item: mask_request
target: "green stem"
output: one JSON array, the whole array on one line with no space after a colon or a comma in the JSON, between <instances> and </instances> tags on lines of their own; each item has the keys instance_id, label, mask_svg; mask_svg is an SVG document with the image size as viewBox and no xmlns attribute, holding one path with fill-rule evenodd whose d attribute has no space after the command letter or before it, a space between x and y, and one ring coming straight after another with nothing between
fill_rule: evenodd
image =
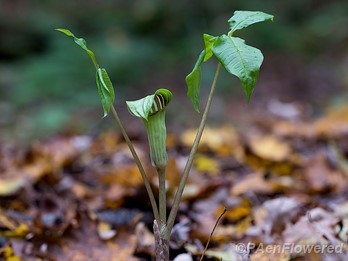
<instances>
[{"instance_id":1,"label":"green stem","mask_svg":"<svg viewBox=\"0 0 348 261\"><path fill-rule=\"evenodd\" d=\"M155 219L159 221L160 219L157 204L148 178L143 167L139 158L134 148L132 143L129 138L117 113L114 107L115 106L111 106L111 110L116 121L120 128L122 134L128 146L135 161L140 172L146 188L151 204L153 212Z\"/></svg>"},{"instance_id":2,"label":"green stem","mask_svg":"<svg viewBox=\"0 0 348 261\"><path fill-rule=\"evenodd\" d=\"M166 235L166 239L169 239L175 220L179 207L182 196L189 173L193 163L194 157L197 151L200 140L201 139L210 109L214 94L216 88L217 80L220 72L221 66L219 62L216 71L207 102L200 124L199 128L190 152L189 157L184 169L183 175L181 179L176 193L174 199L173 205L168 218L167 225Z\"/></svg>"}]
</instances>

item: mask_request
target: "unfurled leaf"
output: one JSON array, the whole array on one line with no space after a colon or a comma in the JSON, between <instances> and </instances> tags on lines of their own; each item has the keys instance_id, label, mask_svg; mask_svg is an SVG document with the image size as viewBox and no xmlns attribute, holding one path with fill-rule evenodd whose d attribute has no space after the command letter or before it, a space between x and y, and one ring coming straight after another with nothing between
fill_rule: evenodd
<instances>
[{"instance_id":1,"label":"unfurled leaf","mask_svg":"<svg viewBox=\"0 0 348 261\"><path fill-rule=\"evenodd\" d=\"M251 46L245 44L245 41L242 39L225 35L222 35L217 38L213 46L212 50L214 54L227 71L232 74L239 78L248 101L249 101L258 77L260 68L263 60L263 56L260 50Z\"/></svg>"},{"instance_id":2,"label":"unfurled leaf","mask_svg":"<svg viewBox=\"0 0 348 261\"><path fill-rule=\"evenodd\" d=\"M129 112L135 116L136 116L145 120L147 120L150 115L156 113L156 112L164 109L166 105L170 102L172 98L172 94L169 90L165 89L159 89L153 95L149 95L141 99L133 101L126 101Z\"/></svg>"},{"instance_id":3,"label":"unfurled leaf","mask_svg":"<svg viewBox=\"0 0 348 261\"><path fill-rule=\"evenodd\" d=\"M188 88L187 95L191 101L195 110L195 111L199 113L200 93L201 70L201 65L203 62L206 55L206 53L204 49L200 54L200 55L193 69L190 74L187 75L185 79Z\"/></svg>"},{"instance_id":4,"label":"unfurled leaf","mask_svg":"<svg viewBox=\"0 0 348 261\"><path fill-rule=\"evenodd\" d=\"M273 16L262 12L244 11L236 11L232 17L228 21L231 29L227 36L223 35L217 37L206 34L203 35L205 48L201 53L193 69L190 74L186 76L186 82L188 89L187 95L191 101L196 112L199 113L200 93L201 67L202 63L210 59L214 54L223 65L228 72L238 77L240 80L247 97L248 101L255 85L263 59L262 53L256 48L246 45L242 39L238 38L233 38L232 34L236 31L262 21L273 21Z\"/></svg>"},{"instance_id":5,"label":"unfurled leaf","mask_svg":"<svg viewBox=\"0 0 348 261\"><path fill-rule=\"evenodd\" d=\"M274 16L263 12L257 11L235 11L233 15L228 21L230 26L231 31L231 34L236 31L249 26L253 24L265 21L273 21Z\"/></svg>"},{"instance_id":6,"label":"unfurled leaf","mask_svg":"<svg viewBox=\"0 0 348 261\"><path fill-rule=\"evenodd\" d=\"M113 86L109 77L105 69L103 68L99 68L96 73L96 81L102 104L104 112L104 117L107 115L114 101L114 91Z\"/></svg>"}]
</instances>

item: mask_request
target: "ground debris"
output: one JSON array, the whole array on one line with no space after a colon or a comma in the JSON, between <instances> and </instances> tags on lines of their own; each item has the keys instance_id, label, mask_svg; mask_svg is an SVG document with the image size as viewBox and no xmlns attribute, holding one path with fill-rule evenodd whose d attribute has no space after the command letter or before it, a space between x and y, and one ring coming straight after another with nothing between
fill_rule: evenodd
<instances>
[{"instance_id":1,"label":"ground debris","mask_svg":"<svg viewBox=\"0 0 348 261\"><path fill-rule=\"evenodd\" d=\"M206 260L276 260L347 260L348 226L348 178L347 174L348 132L347 109L329 110L326 115L311 121L301 121L299 117L277 117L262 121L273 124L255 124L250 132L240 133L230 126L207 128L188 182L170 243L173 260L198 260L208 239L219 214L226 207L226 212L211 238L210 248L206 252ZM97 137L81 136L61 136L45 142L38 142L26 148L0 146L0 260L13 261L30 260L153 260L155 252L151 207L139 173L126 145L114 132L106 132ZM167 170L168 200L172 202L195 132L188 129L180 137L169 134L169 164ZM134 145L142 158L156 196L158 192L157 179L147 156L147 145L141 137Z\"/></svg>"}]
</instances>

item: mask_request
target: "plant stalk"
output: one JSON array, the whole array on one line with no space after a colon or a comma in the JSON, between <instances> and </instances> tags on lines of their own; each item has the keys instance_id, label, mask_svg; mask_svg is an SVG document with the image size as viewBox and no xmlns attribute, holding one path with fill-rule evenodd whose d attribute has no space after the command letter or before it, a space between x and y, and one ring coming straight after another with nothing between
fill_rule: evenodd
<instances>
[{"instance_id":1,"label":"plant stalk","mask_svg":"<svg viewBox=\"0 0 348 261\"><path fill-rule=\"evenodd\" d=\"M165 176L165 169L158 169L157 171L158 175L159 185L159 213L161 222L160 225L163 228L167 227L166 226L166 218L167 220L166 213L166 195Z\"/></svg>"},{"instance_id":2,"label":"plant stalk","mask_svg":"<svg viewBox=\"0 0 348 261\"><path fill-rule=\"evenodd\" d=\"M176 193L174 198L173 205L168 218L167 225L166 233L165 235L167 240L169 241L170 236L175 220L179 207L182 196L189 173L193 163L194 157L197 151L199 143L201 139L210 109L215 91L218 77L220 72L221 67L221 63L218 63L213 82L212 83L206 106L203 115L193 144L190 152L189 157L184 169L183 175L181 179Z\"/></svg>"},{"instance_id":3,"label":"plant stalk","mask_svg":"<svg viewBox=\"0 0 348 261\"><path fill-rule=\"evenodd\" d=\"M122 134L128 146L135 161L140 172L146 188L150 201L155 219L159 221L160 221L160 218L157 205L151 186L148 178L137 154L132 143L129 138L117 113L113 105L112 104L111 109L112 113L116 121L120 128Z\"/></svg>"}]
</instances>

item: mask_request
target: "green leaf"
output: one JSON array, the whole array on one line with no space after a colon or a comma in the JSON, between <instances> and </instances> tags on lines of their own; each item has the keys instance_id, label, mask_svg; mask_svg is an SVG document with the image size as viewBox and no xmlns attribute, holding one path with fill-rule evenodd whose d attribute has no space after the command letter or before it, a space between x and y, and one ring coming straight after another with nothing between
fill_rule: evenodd
<instances>
[{"instance_id":1,"label":"green leaf","mask_svg":"<svg viewBox=\"0 0 348 261\"><path fill-rule=\"evenodd\" d=\"M88 49L86 41L82 38L77 38L70 30L66 29L55 29L58 31L63 33L68 36L73 38L76 44L78 44L81 48L85 50L90 57L96 69L97 71L99 67L96 60L95 55L90 49Z\"/></svg>"},{"instance_id":2,"label":"green leaf","mask_svg":"<svg viewBox=\"0 0 348 261\"><path fill-rule=\"evenodd\" d=\"M217 38L217 37L212 36L207 34L204 34L203 36L205 48L205 54L203 62L205 62L211 58L213 54L212 49L214 43Z\"/></svg>"},{"instance_id":3,"label":"green leaf","mask_svg":"<svg viewBox=\"0 0 348 261\"><path fill-rule=\"evenodd\" d=\"M65 34L68 36L72 37L76 37L74 35L70 30L66 29L56 29L56 30Z\"/></svg>"},{"instance_id":4,"label":"green leaf","mask_svg":"<svg viewBox=\"0 0 348 261\"><path fill-rule=\"evenodd\" d=\"M102 105L104 113L104 118L108 114L113 103L115 98L114 89L111 81L105 69L103 68L99 68L94 53L89 49L88 49L86 41L82 38L77 38L70 30L64 29L55 29L58 31L63 33L68 36L73 38L76 44L78 44L81 48L85 50L90 57L91 58L96 70L96 81L99 95L100 95Z\"/></svg>"},{"instance_id":5,"label":"green leaf","mask_svg":"<svg viewBox=\"0 0 348 261\"><path fill-rule=\"evenodd\" d=\"M195 111L199 113L200 93L201 70L201 65L204 61L204 58L206 54L205 50L203 50L200 55L191 73L186 76L185 80L188 88L187 95L191 101L195 110Z\"/></svg>"},{"instance_id":6,"label":"green leaf","mask_svg":"<svg viewBox=\"0 0 348 261\"><path fill-rule=\"evenodd\" d=\"M130 113L135 116L141 118L145 120L147 120L151 113L153 109L153 105L155 104L155 96L159 96L163 97L164 107L170 102L172 98L172 94L169 90L165 89L158 89L154 94L150 95L147 96L141 99L133 101L126 101L127 107Z\"/></svg>"},{"instance_id":7,"label":"green leaf","mask_svg":"<svg viewBox=\"0 0 348 261\"><path fill-rule=\"evenodd\" d=\"M104 117L107 116L114 101L114 89L109 77L105 69L103 68L99 68L96 73L96 81L98 89L99 94L101 99L102 105L104 112Z\"/></svg>"},{"instance_id":8,"label":"green leaf","mask_svg":"<svg viewBox=\"0 0 348 261\"><path fill-rule=\"evenodd\" d=\"M263 56L260 50L251 46L245 44L244 40L239 38L223 35L218 37L213 46L212 50L214 54L228 72L236 76L240 79L243 89L247 97L248 102L249 101L258 77L259 72L261 65L263 61Z\"/></svg>"},{"instance_id":9,"label":"green leaf","mask_svg":"<svg viewBox=\"0 0 348 261\"><path fill-rule=\"evenodd\" d=\"M250 25L261 22L266 21L273 21L274 16L263 12L257 11L235 11L232 17L228 20L230 27L231 31L230 32L231 35L236 31L249 26Z\"/></svg>"}]
</instances>

